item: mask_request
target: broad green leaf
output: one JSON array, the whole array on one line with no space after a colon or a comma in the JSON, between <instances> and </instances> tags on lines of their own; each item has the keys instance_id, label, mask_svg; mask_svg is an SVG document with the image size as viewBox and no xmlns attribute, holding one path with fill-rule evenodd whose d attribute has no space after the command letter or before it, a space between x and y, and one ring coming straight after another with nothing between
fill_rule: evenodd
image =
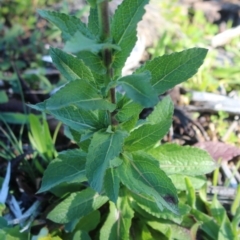
<instances>
[{"instance_id":1,"label":"broad green leaf","mask_svg":"<svg viewBox=\"0 0 240 240\"><path fill-rule=\"evenodd\" d=\"M106 69L103 62L99 56L98 54L87 51L82 51L76 54L76 55L79 59L83 60L84 63L90 68L94 75L95 80L96 79L96 75L98 79L101 75L106 73Z\"/></svg>"},{"instance_id":2,"label":"broad green leaf","mask_svg":"<svg viewBox=\"0 0 240 240\"><path fill-rule=\"evenodd\" d=\"M136 74L123 77L118 80L118 82L122 87L126 93L126 94L129 98L145 107L151 107L157 104L158 100L158 96L154 89L153 88L150 83L151 75L149 71L147 71L140 74Z\"/></svg>"},{"instance_id":3,"label":"broad green leaf","mask_svg":"<svg viewBox=\"0 0 240 240\"><path fill-rule=\"evenodd\" d=\"M188 190L187 189L186 187L185 180L186 175L178 174L172 174L167 176L169 176L169 177L172 181L177 190L184 191ZM205 176L204 175L202 176L186 176L190 179L192 186L193 184L194 189L197 190L202 189L200 188L204 186L203 185L207 183L207 180Z\"/></svg>"},{"instance_id":4,"label":"broad green leaf","mask_svg":"<svg viewBox=\"0 0 240 240\"><path fill-rule=\"evenodd\" d=\"M169 237L168 239L186 240L192 240L190 232L187 228L184 228L176 224L170 223L165 223L154 221L147 221L146 223L152 228L165 234Z\"/></svg>"},{"instance_id":5,"label":"broad green leaf","mask_svg":"<svg viewBox=\"0 0 240 240\"><path fill-rule=\"evenodd\" d=\"M129 137L126 138L125 143L125 149L132 151L142 150L148 148L152 147L154 145L164 137L169 130L170 127L172 122L172 117L174 108L173 104L170 99L171 98L167 98L162 101L158 103L158 104L154 109L154 110L149 116L146 123L131 132ZM156 117L159 116L158 118Z\"/></svg>"},{"instance_id":6,"label":"broad green leaf","mask_svg":"<svg viewBox=\"0 0 240 240\"><path fill-rule=\"evenodd\" d=\"M168 130L168 127L161 124L153 124L155 125L147 124L143 124L145 125L141 126L130 133L130 136L126 138L124 145L124 148L129 151L136 151L146 149L154 145L164 137Z\"/></svg>"},{"instance_id":7,"label":"broad green leaf","mask_svg":"<svg viewBox=\"0 0 240 240\"><path fill-rule=\"evenodd\" d=\"M101 128L107 128L111 123L109 113L106 111L100 111L102 110L98 111L98 118L99 126L101 123Z\"/></svg>"},{"instance_id":8,"label":"broad green leaf","mask_svg":"<svg viewBox=\"0 0 240 240\"><path fill-rule=\"evenodd\" d=\"M94 230L97 226L99 223L101 219L101 215L99 211L97 210L96 210L92 212L86 216L83 217L79 222L76 227L78 229L80 229L88 232Z\"/></svg>"},{"instance_id":9,"label":"broad green leaf","mask_svg":"<svg viewBox=\"0 0 240 240\"><path fill-rule=\"evenodd\" d=\"M139 115L143 108L140 104L134 102L125 96L117 103L117 109L119 109L116 115L116 118L119 123L120 126L127 131L129 131L136 126L136 124L139 118Z\"/></svg>"},{"instance_id":10,"label":"broad green leaf","mask_svg":"<svg viewBox=\"0 0 240 240\"><path fill-rule=\"evenodd\" d=\"M101 196L93 190L89 188L86 189L81 191L82 192L73 193L59 204L48 214L47 218L57 223L67 223L76 219L80 219L82 217L87 215L93 211L96 210L102 206L108 199L107 197L103 196Z\"/></svg>"},{"instance_id":11,"label":"broad green leaf","mask_svg":"<svg viewBox=\"0 0 240 240\"><path fill-rule=\"evenodd\" d=\"M76 109L79 108L89 110L95 110L97 109L113 111L115 109L115 105L102 98L98 93L98 91L92 84L87 81L83 79L78 79L68 83L54 94L53 96L41 103L34 105L28 105L38 110L46 110L50 112L53 111L60 110L66 107L72 106Z\"/></svg>"},{"instance_id":12,"label":"broad green leaf","mask_svg":"<svg viewBox=\"0 0 240 240\"><path fill-rule=\"evenodd\" d=\"M171 122L172 124L172 118L174 110L174 106L172 101L170 97L171 96L166 96L168 97L165 97L155 106L153 111L147 118L147 122L151 124L157 124L163 122L164 122L165 119L169 119L169 123ZM169 127L170 129L170 124Z\"/></svg>"},{"instance_id":13,"label":"broad green leaf","mask_svg":"<svg viewBox=\"0 0 240 240\"><path fill-rule=\"evenodd\" d=\"M58 110L51 110L51 114L57 119L71 128L80 133L83 133L88 130L91 131L95 131L101 128L105 125L101 125L101 123L96 115L93 111L88 111L74 107L75 106L68 106L62 108Z\"/></svg>"},{"instance_id":14,"label":"broad green leaf","mask_svg":"<svg viewBox=\"0 0 240 240\"><path fill-rule=\"evenodd\" d=\"M90 13L88 19L88 27L91 31L93 34L98 35L99 33L99 26L98 13L98 9L96 8L92 8L91 6L90 11Z\"/></svg>"},{"instance_id":15,"label":"broad green leaf","mask_svg":"<svg viewBox=\"0 0 240 240\"><path fill-rule=\"evenodd\" d=\"M131 192L131 195L135 201L135 205L136 204L142 209L151 215L150 217L149 215L149 219L152 219L152 216L163 219L171 220L172 221L179 224L182 222L184 215L188 214L190 210L190 207L184 204L180 203L178 204L179 210L179 215L174 214L168 210L166 209L164 209L161 211L156 203L153 198L150 197L143 194L138 194Z\"/></svg>"},{"instance_id":16,"label":"broad green leaf","mask_svg":"<svg viewBox=\"0 0 240 240\"><path fill-rule=\"evenodd\" d=\"M114 59L113 66L116 75L120 75L122 67L123 67L126 60L130 54L136 42L137 38L137 32L136 28L138 23L142 17L145 12L144 7L150 0L124 0L122 4L118 6L117 10L116 10L112 20L111 27L111 31L114 43L120 46L122 50L114 54Z\"/></svg>"},{"instance_id":17,"label":"broad green leaf","mask_svg":"<svg viewBox=\"0 0 240 240\"><path fill-rule=\"evenodd\" d=\"M159 95L165 92L169 89L182 82L187 80L194 75L202 64L205 57L207 53L207 49L199 48L193 48L191 49L185 50L181 52L176 52L169 55L165 55L146 62L143 66L136 70L136 73L140 73L147 70L151 72L152 76L151 83L152 85Z\"/></svg>"},{"instance_id":18,"label":"broad green leaf","mask_svg":"<svg viewBox=\"0 0 240 240\"><path fill-rule=\"evenodd\" d=\"M123 96L123 98L117 103L117 107L118 111L116 115L116 119L121 123L130 119L134 116L137 115L139 118L139 115L143 108L140 104L134 102L130 99L125 96Z\"/></svg>"},{"instance_id":19,"label":"broad green leaf","mask_svg":"<svg viewBox=\"0 0 240 240\"><path fill-rule=\"evenodd\" d=\"M139 116L137 115L135 116L134 116L128 120L124 122L119 124L120 127L125 130L129 132L130 131L135 127L139 119Z\"/></svg>"},{"instance_id":20,"label":"broad green leaf","mask_svg":"<svg viewBox=\"0 0 240 240\"><path fill-rule=\"evenodd\" d=\"M81 218L80 221L77 219L73 221L66 224L65 225L65 231L68 232L74 232L70 234L66 234L66 236L64 236L64 239L73 239L73 237L72 237L75 233L76 232L80 230L83 231L88 232L95 229L99 223L101 219L101 215L99 211L98 210L94 210L96 211L93 211L89 214ZM85 240L84 238L83 240Z\"/></svg>"},{"instance_id":21,"label":"broad green leaf","mask_svg":"<svg viewBox=\"0 0 240 240\"><path fill-rule=\"evenodd\" d=\"M80 191L82 189L82 185L79 181L75 181L71 182L71 181L69 182L63 182L55 186L49 190L47 191L49 191L59 198L62 198L66 196L66 194L68 194Z\"/></svg>"},{"instance_id":22,"label":"broad green leaf","mask_svg":"<svg viewBox=\"0 0 240 240\"><path fill-rule=\"evenodd\" d=\"M177 196L177 192L174 186L171 181L167 176L158 166L157 161L143 151L138 151L140 152L135 152L132 156L129 154L124 154L124 160L123 164L116 169L119 177L122 183L133 192L137 194L143 194L152 197L155 201L159 209L163 211L164 207L173 212L178 214L178 210L177 205L178 201Z\"/></svg>"},{"instance_id":23,"label":"broad green leaf","mask_svg":"<svg viewBox=\"0 0 240 240\"><path fill-rule=\"evenodd\" d=\"M82 34L81 32L77 31L70 40L67 41L64 47L64 50L68 52L75 53L77 53L83 51L89 51L97 53L106 48L110 48L119 51L122 49L120 47L114 44L108 43L109 42L103 43L99 43L98 39L91 39Z\"/></svg>"},{"instance_id":24,"label":"broad green leaf","mask_svg":"<svg viewBox=\"0 0 240 240\"><path fill-rule=\"evenodd\" d=\"M118 131L111 133L105 132L102 130L94 134L89 147L88 151L86 167L86 175L90 184L90 186L98 192L102 190L104 176L106 171L110 164L110 161L119 155L122 150L123 143L125 135L125 132Z\"/></svg>"},{"instance_id":25,"label":"broad green leaf","mask_svg":"<svg viewBox=\"0 0 240 240\"><path fill-rule=\"evenodd\" d=\"M54 63L63 76L69 81L72 81L78 79L85 79L93 82L95 81L91 71L85 64L83 61L59 49L55 48L51 48L50 50L50 54Z\"/></svg>"},{"instance_id":26,"label":"broad green leaf","mask_svg":"<svg viewBox=\"0 0 240 240\"><path fill-rule=\"evenodd\" d=\"M64 128L64 134L66 137L70 139L77 144L79 144L81 138L81 134L77 131L73 129L68 126L65 125Z\"/></svg>"},{"instance_id":27,"label":"broad green leaf","mask_svg":"<svg viewBox=\"0 0 240 240\"><path fill-rule=\"evenodd\" d=\"M112 240L129 239L129 235L131 223L134 213L130 206L129 199L127 195L119 197L116 206L114 203L110 202L110 212L106 220L106 221L100 231L100 240L107 240L105 239Z\"/></svg>"},{"instance_id":28,"label":"broad green leaf","mask_svg":"<svg viewBox=\"0 0 240 240\"><path fill-rule=\"evenodd\" d=\"M38 193L46 191L61 183L68 182L81 182L85 180L86 180L85 173L86 154L83 151L76 149L72 150L68 150L60 153L57 158L50 163L44 173L44 174L41 187Z\"/></svg>"},{"instance_id":29,"label":"broad green leaf","mask_svg":"<svg viewBox=\"0 0 240 240\"><path fill-rule=\"evenodd\" d=\"M200 175L212 172L217 166L208 153L205 151L195 147L185 146L180 146L176 144L165 144L148 151L152 156L158 160L161 168L163 170L168 174L180 174L193 176Z\"/></svg>"},{"instance_id":30,"label":"broad green leaf","mask_svg":"<svg viewBox=\"0 0 240 240\"><path fill-rule=\"evenodd\" d=\"M104 187L105 193L109 199L111 201L115 203L117 202L119 192L120 182L120 181L114 168L110 168L106 170L106 173L104 177Z\"/></svg>"},{"instance_id":31,"label":"broad green leaf","mask_svg":"<svg viewBox=\"0 0 240 240\"><path fill-rule=\"evenodd\" d=\"M80 19L74 16L67 15L63 13L49 11L43 10L38 10L38 13L44 18L48 20L57 26L62 32L63 37L64 41L70 40L74 35L77 31L78 32L82 33L82 35L90 39L95 39L95 37L86 26L85 24L80 21Z\"/></svg>"}]
</instances>

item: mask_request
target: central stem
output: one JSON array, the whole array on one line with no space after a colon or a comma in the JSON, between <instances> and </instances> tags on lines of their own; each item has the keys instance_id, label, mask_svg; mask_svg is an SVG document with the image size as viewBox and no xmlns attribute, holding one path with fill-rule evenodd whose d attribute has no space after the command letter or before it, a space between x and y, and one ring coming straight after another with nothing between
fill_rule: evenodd
<instances>
[{"instance_id":1,"label":"central stem","mask_svg":"<svg viewBox=\"0 0 240 240\"><path fill-rule=\"evenodd\" d=\"M109 10L109 5L108 0L104 0L104 1L98 4L98 14L100 33L100 38L102 43L107 42L110 38L111 36L110 31ZM111 82L113 77L112 60L112 49L110 48L106 48L102 50L103 61L106 68L105 85L106 86ZM108 97L111 102L115 104L116 103L115 94L115 88L111 88L109 94L108 92ZM117 124L115 119L114 118L114 113L109 113L112 125L116 125Z\"/></svg>"}]
</instances>

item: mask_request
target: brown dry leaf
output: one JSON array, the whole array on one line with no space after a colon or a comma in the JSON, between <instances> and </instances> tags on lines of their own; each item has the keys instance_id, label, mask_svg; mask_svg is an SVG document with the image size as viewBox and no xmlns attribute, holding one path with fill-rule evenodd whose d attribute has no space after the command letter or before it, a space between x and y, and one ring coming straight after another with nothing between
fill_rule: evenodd
<instances>
[{"instance_id":1,"label":"brown dry leaf","mask_svg":"<svg viewBox=\"0 0 240 240\"><path fill-rule=\"evenodd\" d=\"M219 161L220 158L223 161L229 161L233 159L235 157L240 156L240 149L237 147L232 145L217 141L218 142L209 141L205 141L207 142L200 142L194 145L195 146L205 150L210 154L215 161Z\"/></svg>"}]
</instances>

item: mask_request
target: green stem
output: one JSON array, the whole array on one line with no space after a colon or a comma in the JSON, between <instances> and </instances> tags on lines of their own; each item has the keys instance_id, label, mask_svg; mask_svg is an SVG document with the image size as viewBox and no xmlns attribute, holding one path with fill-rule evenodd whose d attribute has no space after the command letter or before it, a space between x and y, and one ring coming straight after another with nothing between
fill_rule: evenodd
<instances>
[{"instance_id":1,"label":"green stem","mask_svg":"<svg viewBox=\"0 0 240 240\"><path fill-rule=\"evenodd\" d=\"M104 0L104 1L98 4L98 14L100 33L100 38L102 42L106 42L110 37L110 30L109 11L109 7L108 0ZM107 70L105 80L105 86L107 86L112 80L113 76L112 61L112 50L111 48L107 48L102 51L103 61L105 66ZM116 103L115 94L115 88L111 88L109 95L108 93L108 98L111 102L115 104ZM111 125L116 125L117 123L115 119L114 118L114 114L116 113L109 113L109 116L111 120Z\"/></svg>"}]
</instances>

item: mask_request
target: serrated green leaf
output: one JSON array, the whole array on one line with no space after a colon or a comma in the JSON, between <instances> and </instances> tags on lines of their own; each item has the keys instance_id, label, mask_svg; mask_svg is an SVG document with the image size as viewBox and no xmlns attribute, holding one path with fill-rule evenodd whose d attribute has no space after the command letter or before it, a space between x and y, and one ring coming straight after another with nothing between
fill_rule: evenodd
<instances>
[{"instance_id":1,"label":"serrated green leaf","mask_svg":"<svg viewBox=\"0 0 240 240\"><path fill-rule=\"evenodd\" d=\"M173 105L169 99L166 99L166 100L159 103L158 104L154 110L150 115L147 120L146 124L144 124L131 132L129 137L126 138L124 145L125 149L132 151L136 151L146 149L154 145L164 137L167 133L172 123ZM169 103L163 108L163 112L161 112L162 106L167 102ZM159 122L156 124L151 124L151 123ZM157 116L159 116L158 120Z\"/></svg>"},{"instance_id":2,"label":"serrated green leaf","mask_svg":"<svg viewBox=\"0 0 240 240\"><path fill-rule=\"evenodd\" d=\"M121 75L121 70L124 64L135 44L137 39L137 32L136 28L138 23L142 17L145 12L144 7L150 0L126 0L121 3L115 12L112 20L111 27L111 31L114 43L121 47L122 50L114 54L113 68L115 69L115 75Z\"/></svg>"},{"instance_id":3,"label":"serrated green leaf","mask_svg":"<svg viewBox=\"0 0 240 240\"><path fill-rule=\"evenodd\" d=\"M139 115L143 108L140 104L134 102L125 96L117 103L117 109L119 109L115 117L121 127L127 131L129 131L136 126L136 124L139 118Z\"/></svg>"},{"instance_id":4,"label":"serrated green leaf","mask_svg":"<svg viewBox=\"0 0 240 240\"><path fill-rule=\"evenodd\" d=\"M134 102L130 99L125 96L123 96L123 98L117 103L117 107L118 111L116 115L116 119L121 123L130 119L134 116L137 115L139 118L139 115L143 108L140 104Z\"/></svg>"},{"instance_id":5,"label":"serrated green leaf","mask_svg":"<svg viewBox=\"0 0 240 240\"><path fill-rule=\"evenodd\" d=\"M99 79L101 75L106 73L106 69L103 62L99 56L98 54L87 51L82 51L76 54L76 55L79 59L83 60L86 65L90 68L94 75L95 78L95 80L97 75Z\"/></svg>"},{"instance_id":6,"label":"serrated green leaf","mask_svg":"<svg viewBox=\"0 0 240 240\"><path fill-rule=\"evenodd\" d=\"M100 128L106 128L111 124L110 117L107 111L98 111L98 119L100 120L98 120L102 127Z\"/></svg>"},{"instance_id":7,"label":"serrated green leaf","mask_svg":"<svg viewBox=\"0 0 240 240\"><path fill-rule=\"evenodd\" d=\"M88 232L94 230L97 226L99 223L101 219L101 215L99 211L97 210L96 210L92 212L86 216L83 217L79 222L76 227L78 229L80 229Z\"/></svg>"},{"instance_id":8,"label":"serrated green leaf","mask_svg":"<svg viewBox=\"0 0 240 240\"><path fill-rule=\"evenodd\" d=\"M119 124L120 127L125 130L129 132L135 127L139 119L139 116L135 115L137 116L134 116L128 120L124 122Z\"/></svg>"},{"instance_id":9,"label":"serrated green leaf","mask_svg":"<svg viewBox=\"0 0 240 240\"><path fill-rule=\"evenodd\" d=\"M143 194L152 197L155 201L159 209L163 211L164 207L173 212L178 214L178 210L177 205L178 201L177 196L177 192L174 186L171 181L167 176L158 166L158 162L145 152L139 151L131 155L129 154L124 154L124 160L123 164L119 166L116 170L120 179L123 184L133 192L137 194Z\"/></svg>"},{"instance_id":10,"label":"serrated green leaf","mask_svg":"<svg viewBox=\"0 0 240 240\"><path fill-rule=\"evenodd\" d=\"M130 134L130 136L126 138L125 143L125 149L132 151L136 151L141 150L152 147L154 145L164 137L169 130L170 127L172 122L172 117L174 108L173 104L170 99L171 98L166 98L155 106L154 110L149 116L146 123L132 131Z\"/></svg>"},{"instance_id":11,"label":"serrated green leaf","mask_svg":"<svg viewBox=\"0 0 240 240\"><path fill-rule=\"evenodd\" d=\"M156 124L152 125L150 124L144 124L130 133L130 136L126 138L124 145L124 148L129 151L136 151L146 149L154 145L164 137L164 136L167 132L167 127L161 124Z\"/></svg>"},{"instance_id":12,"label":"serrated green leaf","mask_svg":"<svg viewBox=\"0 0 240 240\"><path fill-rule=\"evenodd\" d=\"M76 232L80 230L83 231L88 232L95 229L99 223L101 218L101 215L99 211L98 210L94 210L96 211L93 211L89 214L81 218L80 221L77 219L73 221L66 224L65 225L65 231L68 232L74 232L64 235L64 239L73 239L73 234L74 236ZM76 239L78 240L78 238ZM83 240L85 240L84 238Z\"/></svg>"},{"instance_id":13,"label":"serrated green leaf","mask_svg":"<svg viewBox=\"0 0 240 240\"><path fill-rule=\"evenodd\" d=\"M82 34L82 32L77 31L73 36L72 38L67 41L64 47L64 50L68 52L75 53L77 53L83 51L88 51L97 53L106 48L109 48L114 49L118 51L122 50L121 49L118 45L109 43L108 42L104 43L99 43L98 39L91 39Z\"/></svg>"},{"instance_id":14,"label":"serrated green leaf","mask_svg":"<svg viewBox=\"0 0 240 240\"><path fill-rule=\"evenodd\" d=\"M82 217L87 215L93 211L96 210L102 206L108 199L107 197L103 196L101 196L93 190L89 188L88 188L80 192L74 193L73 193L59 204L48 214L47 218L57 223L67 223L76 219L80 219Z\"/></svg>"},{"instance_id":15,"label":"serrated green leaf","mask_svg":"<svg viewBox=\"0 0 240 240\"><path fill-rule=\"evenodd\" d=\"M165 55L146 62L143 66L136 70L136 73L140 73L147 70L151 72L152 76L151 83L152 85L159 95L165 92L169 89L182 82L187 80L194 75L202 64L205 57L207 53L207 49L199 48L193 48L191 49L185 50L181 52L176 52L169 55Z\"/></svg>"},{"instance_id":16,"label":"serrated green leaf","mask_svg":"<svg viewBox=\"0 0 240 240\"><path fill-rule=\"evenodd\" d=\"M86 26L83 22L80 21L80 19L74 16L67 15L63 13L56 12L43 10L38 10L38 13L44 18L48 20L57 26L62 32L63 37L64 41L70 40L75 34L77 32L81 32L83 36L93 40L95 39L95 37Z\"/></svg>"},{"instance_id":17,"label":"serrated green leaf","mask_svg":"<svg viewBox=\"0 0 240 240\"><path fill-rule=\"evenodd\" d=\"M109 199L111 201L115 203L117 202L119 191L120 185L120 181L114 168L109 168L108 170L107 168L104 178L104 187L105 193Z\"/></svg>"},{"instance_id":18,"label":"serrated green leaf","mask_svg":"<svg viewBox=\"0 0 240 240\"><path fill-rule=\"evenodd\" d=\"M129 235L131 223L134 213L130 206L129 199L127 195L123 196L119 197L119 198L116 205L114 203L110 202L110 212L108 216L106 221L100 231L100 240L107 240L105 239L113 240L122 239L126 240L129 239Z\"/></svg>"},{"instance_id":19,"label":"serrated green leaf","mask_svg":"<svg viewBox=\"0 0 240 240\"><path fill-rule=\"evenodd\" d=\"M98 13L98 9L96 8L92 8L91 6L90 11L90 13L88 19L88 27L91 31L93 34L98 35L99 33L99 26Z\"/></svg>"},{"instance_id":20,"label":"serrated green leaf","mask_svg":"<svg viewBox=\"0 0 240 240\"><path fill-rule=\"evenodd\" d=\"M188 214L190 210L190 207L184 204L180 203L178 204L179 210L179 215L174 214L168 210L167 209L163 209L161 212L160 210L153 198L150 197L143 194L138 194L131 192L131 195L135 201L135 202L139 207L145 211L150 214L149 219L152 219L152 216L163 219L171 220L172 221L179 224L182 222L184 215Z\"/></svg>"},{"instance_id":21,"label":"serrated green leaf","mask_svg":"<svg viewBox=\"0 0 240 240\"><path fill-rule=\"evenodd\" d=\"M57 158L50 163L47 168L44 174L41 187L38 192L38 193L46 191L61 183L68 182L81 182L85 180L86 180L85 173L86 155L83 151L76 149L72 150L68 150L60 153Z\"/></svg>"},{"instance_id":22,"label":"serrated green leaf","mask_svg":"<svg viewBox=\"0 0 240 240\"><path fill-rule=\"evenodd\" d=\"M50 112L60 110L66 107L72 106L76 109L79 108L89 110L107 110L112 111L115 109L115 105L102 98L95 87L90 83L86 80L82 79L78 79L68 83L54 94L53 96L41 103L34 105L29 105L38 110L46 110Z\"/></svg>"},{"instance_id":23,"label":"serrated green leaf","mask_svg":"<svg viewBox=\"0 0 240 240\"><path fill-rule=\"evenodd\" d=\"M86 174L91 187L97 191L100 192L102 189L104 176L107 168L109 168L110 161L119 155L122 150L123 140L124 142L125 133L121 131L117 131L112 133L105 132L102 130L94 134L89 147L88 151L86 167Z\"/></svg>"},{"instance_id":24,"label":"serrated green leaf","mask_svg":"<svg viewBox=\"0 0 240 240\"><path fill-rule=\"evenodd\" d=\"M65 125L64 128L64 135L68 138L70 139L77 144L79 144L81 136L81 134L77 131L73 129L68 126Z\"/></svg>"},{"instance_id":25,"label":"serrated green leaf","mask_svg":"<svg viewBox=\"0 0 240 240\"><path fill-rule=\"evenodd\" d=\"M76 108L73 106L67 106L69 107L64 107L58 110L52 110L51 113L54 117L71 128L80 133L83 133L89 130L90 131L97 131L95 130L100 129L105 125L101 125L101 122L99 121L97 116L91 111L87 111L82 109Z\"/></svg>"},{"instance_id":26,"label":"serrated green leaf","mask_svg":"<svg viewBox=\"0 0 240 240\"><path fill-rule=\"evenodd\" d=\"M49 190L50 192L59 198L62 198L66 196L66 194L70 194L71 193L80 191L82 188L82 184L78 181L74 181L72 182L64 182L57 185Z\"/></svg>"},{"instance_id":27,"label":"serrated green leaf","mask_svg":"<svg viewBox=\"0 0 240 240\"><path fill-rule=\"evenodd\" d=\"M208 153L205 151L195 147L185 146L180 146L176 144L165 144L148 151L152 156L158 160L162 170L163 170L168 174L180 174L193 176L205 174L210 172L214 170L217 166Z\"/></svg>"},{"instance_id":28,"label":"serrated green leaf","mask_svg":"<svg viewBox=\"0 0 240 240\"><path fill-rule=\"evenodd\" d=\"M166 96L168 97L165 97L155 106L153 111L152 112L147 118L147 122L151 124L157 124L163 122L166 118L171 120L172 123L172 118L174 110L174 106L170 96Z\"/></svg>"},{"instance_id":29,"label":"serrated green leaf","mask_svg":"<svg viewBox=\"0 0 240 240\"><path fill-rule=\"evenodd\" d=\"M50 50L50 54L54 63L63 76L69 81L72 81L78 79L85 79L90 81L93 82L95 81L91 71L84 63L83 61L59 49L55 48L51 48Z\"/></svg>"},{"instance_id":30,"label":"serrated green leaf","mask_svg":"<svg viewBox=\"0 0 240 240\"><path fill-rule=\"evenodd\" d=\"M150 83L151 75L149 71L147 71L140 74L136 74L123 77L118 80L118 84L120 84L126 93L126 94L129 98L145 107L151 107L157 104L158 100L158 96L154 89L153 88Z\"/></svg>"}]
</instances>

